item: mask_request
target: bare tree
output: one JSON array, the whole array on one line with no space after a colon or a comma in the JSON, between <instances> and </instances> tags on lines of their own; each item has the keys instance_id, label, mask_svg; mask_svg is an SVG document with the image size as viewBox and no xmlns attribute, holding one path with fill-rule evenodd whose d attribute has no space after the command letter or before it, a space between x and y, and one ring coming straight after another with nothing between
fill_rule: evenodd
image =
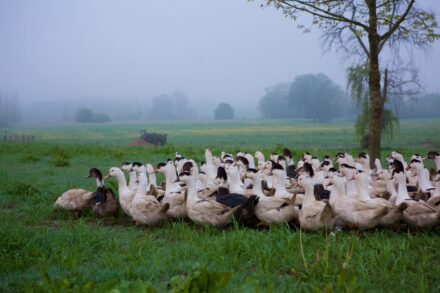
<instances>
[{"instance_id":1,"label":"bare tree","mask_svg":"<svg viewBox=\"0 0 440 293\"><path fill-rule=\"evenodd\" d=\"M306 13L312 16L311 26L316 26L322 30L324 43L329 49L341 50L347 54L367 65L368 80L369 106L369 150L371 162L380 157L381 139L381 123L383 115L383 101L381 87L381 74L380 69L381 57L386 49L392 52L400 52L402 47L416 46L420 47L440 39L440 35L435 31L438 27L435 15L420 8L415 5L415 0L265 0L266 5L272 5L279 9L287 16L292 17L295 21L302 14Z\"/></svg>"}]
</instances>

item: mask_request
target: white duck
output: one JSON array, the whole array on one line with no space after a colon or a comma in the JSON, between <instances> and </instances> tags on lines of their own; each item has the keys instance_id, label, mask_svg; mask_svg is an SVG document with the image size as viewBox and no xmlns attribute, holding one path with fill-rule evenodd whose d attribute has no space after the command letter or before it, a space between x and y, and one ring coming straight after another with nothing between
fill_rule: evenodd
<instances>
[{"instance_id":1,"label":"white duck","mask_svg":"<svg viewBox=\"0 0 440 293\"><path fill-rule=\"evenodd\" d=\"M419 189L423 192L430 192L430 191L435 189L435 187L431 185L430 181L429 180L429 171L425 168L424 167L421 161L414 159L413 159L410 164L410 168L411 168L416 171L417 177L417 181Z\"/></svg>"},{"instance_id":2,"label":"white duck","mask_svg":"<svg viewBox=\"0 0 440 293\"><path fill-rule=\"evenodd\" d=\"M330 203L336 215L335 220L335 225L341 226L349 228L368 229L374 228L379 224L382 217L388 213L388 208L384 207L379 207L375 204L371 204L353 197L347 197L345 194L345 190L344 179L336 175L331 177L331 182L334 186L335 192L330 195L336 197L334 201L330 199Z\"/></svg>"},{"instance_id":3,"label":"white duck","mask_svg":"<svg viewBox=\"0 0 440 293\"><path fill-rule=\"evenodd\" d=\"M109 168L109 172L106 178L112 177L116 177L118 184L119 201L120 205L123 210L127 215L131 216L130 210L131 208L132 201L136 193L137 192L133 190L128 187L126 179L122 170L116 167Z\"/></svg>"},{"instance_id":4,"label":"white duck","mask_svg":"<svg viewBox=\"0 0 440 293\"><path fill-rule=\"evenodd\" d=\"M272 166L273 181L272 183L274 184L275 192L274 196L288 200L292 200L293 194L288 192L286 188L286 173L282 166L276 163ZM302 196L298 197L297 195L297 202L302 202Z\"/></svg>"},{"instance_id":5,"label":"white duck","mask_svg":"<svg viewBox=\"0 0 440 293\"><path fill-rule=\"evenodd\" d=\"M229 207L217 202L214 198L200 199L197 195L196 182L196 178L188 172L182 172L179 176L180 180L186 183L188 188L188 193L186 201L186 206L188 217L197 224L202 225L208 225L216 227L223 227L230 223L236 210L240 208L240 205L233 208Z\"/></svg>"},{"instance_id":6,"label":"white duck","mask_svg":"<svg viewBox=\"0 0 440 293\"><path fill-rule=\"evenodd\" d=\"M144 165L137 163L133 163L133 170L138 173L138 179L139 183L137 191L132 201L130 209L130 213L134 220L139 224L150 226L155 226L159 224L167 219L167 211L169 208L169 203L162 204L157 200L155 196L147 194L147 190L149 185L146 173L146 168Z\"/></svg>"},{"instance_id":7,"label":"white duck","mask_svg":"<svg viewBox=\"0 0 440 293\"><path fill-rule=\"evenodd\" d=\"M305 189L305 195L302 203L302 207L299 213L299 221L301 228L306 231L315 231L319 230L324 229L332 230L334 226L334 214L332 209L329 203L325 203L321 201L316 201L314 194L314 186L312 180L308 177L304 175L300 175L298 179L298 184Z\"/></svg>"},{"instance_id":8,"label":"white duck","mask_svg":"<svg viewBox=\"0 0 440 293\"><path fill-rule=\"evenodd\" d=\"M181 218L187 218L187 213L185 199L186 201L185 191L182 190L178 181L175 167L172 161L167 162L169 163L161 163L157 166L158 171L164 174L166 179L166 185L164 197L161 202L164 204L169 203L169 208L167 211L167 215L172 218L176 219Z\"/></svg>"},{"instance_id":9,"label":"white duck","mask_svg":"<svg viewBox=\"0 0 440 293\"><path fill-rule=\"evenodd\" d=\"M408 205L401 205L397 206L390 202L382 198L372 198L370 197L368 188L369 184L369 176L364 172L360 172L355 175L355 181L357 190L359 194L357 197L360 199L376 205L379 207L388 207L388 213L381 218L379 225L383 227L393 227L397 224L402 220L402 212Z\"/></svg>"},{"instance_id":10,"label":"white duck","mask_svg":"<svg viewBox=\"0 0 440 293\"><path fill-rule=\"evenodd\" d=\"M440 222L440 213L435 210L432 206L423 201L415 201L410 198L407 190L406 179L406 175L402 169L395 171L394 177L396 178L398 185L398 192L396 202L397 206L405 202L408 206L403 213L403 220L410 225L419 228L428 228L437 226Z\"/></svg>"},{"instance_id":11,"label":"white duck","mask_svg":"<svg viewBox=\"0 0 440 293\"><path fill-rule=\"evenodd\" d=\"M233 165L227 165L226 164L225 169L227 176L228 187L231 194L232 193L244 194L245 190L243 187L243 184L241 180L240 175L238 168L235 164L231 164Z\"/></svg>"}]
</instances>

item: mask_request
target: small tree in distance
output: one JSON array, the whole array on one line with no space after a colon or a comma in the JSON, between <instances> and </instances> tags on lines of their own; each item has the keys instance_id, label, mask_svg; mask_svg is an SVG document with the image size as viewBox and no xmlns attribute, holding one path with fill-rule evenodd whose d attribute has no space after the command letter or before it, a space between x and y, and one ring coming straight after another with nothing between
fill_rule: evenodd
<instances>
[{"instance_id":1,"label":"small tree in distance","mask_svg":"<svg viewBox=\"0 0 440 293\"><path fill-rule=\"evenodd\" d=\"M214 112L215 116L215 120L221 120L234 119L234 110L230 104L226 103L220 103Z\"/></svg>"},{"instance_id":2,"label":"small tree in distance","mask_svg":"<svg viewBox=\"0 0 440 293\"><path fill-rule=\"evenodd\" d=\"M76 111L75 116L75 121L81 123L100 123L109 122L111 121L110 117L106 114L95 113L91 110L87 108L81 108Z\"/></svg>"}]
</instances>

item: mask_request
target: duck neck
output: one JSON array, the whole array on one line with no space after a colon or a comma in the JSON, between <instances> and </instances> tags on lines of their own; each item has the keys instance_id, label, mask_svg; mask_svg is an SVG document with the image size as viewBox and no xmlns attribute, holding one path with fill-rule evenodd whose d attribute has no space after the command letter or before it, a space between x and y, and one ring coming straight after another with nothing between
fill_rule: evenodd
<instances>
[{"instance_id":1,"label":"duck neck","mask_svg":"<svg viewBox=\"0 0 440 293\"><path fill-rule=\"evenodd\" d=\"M261 165L259 164L264 164L265 162L265 161L264 157L258 156L257 159L258 164Z\"/></svg>"},{"instance_id":2,"label":"duck neck","mask_svg":"<svg viewBox=\"0 0 440 293\"><path fill-rule=\"evenodd\" d=\"M264 197L267 196L263 193L261 179L261 174L260 174L257 172L254 177L253 182L253 194L258 196L260 197Z\"/></svg>"},{"instance_id":3,"label":"duck neck","mask_svg":"<svg viewBox=\"0 0 440 293\"><path fill-rule=\"evenodd\" d=\"M305 193L305 195L303 201L303 207L310 205L317 201L316 200L314 194L314 187L312 183L310 182L311 183L306 183L304 187Z\"/></svg>"},{"instance_id":4,"label":"duck neck","mask_svg":"<svg viewBox=\"0 0 440 293\"><path fill-rule=\"evenodd\" d=\"M152 172L154 173L148 173L148 176L150 184L151 184L156 187L157 185L156 173Z\"/></svg>"},{"instance_id":5,"label":"duck neck","mask_svg":"<svg viewBox=\"0 0 440 293\"><path fill-rule=\"evenodd\" d=\"M96 178L96 180L97 188L104 187L104 180L99 178Z\"/></svg>"},{"instance_id":6,"label":"duck neck","mask_svg":"<svg viewBox=\"0 0 440 293\"><path fill-rule=\"evenodd\" d=\"M344 201L344 200L346 196L344 183L342 182L336 182L334 185L335 190L336 202L340 202Z\"/></svg>"},{"instance_id":7,"label":"duck neck","mask_svg":"<svg viewBox=\"0 0 440 293\"><path fill-rule=\"evenodd\" d=\"M137 186L137 175L136 171L131 171L127 174L129 174L129 181L128 185L130 189L136 188Z\"/></svg>"},{"instance_id":8,"label":"duck neck","mask_svg":"<svg viewBox=\"0 0 440 293\"><path fill-rule=\"evenodd\" d=\"M276 190L275 192L275 196L279 195L283 195L288 193L288 192L285 185L285 177L282 172L280 175L277 175L272 178L275 179L274 186Z\"/></svg>"},{"instance_id":9,"label":"duck neck","mask_svg":"<svg viewBox=\"0 0 440 293\"><path fill-rule=\"evenodd\" d=\"M435 182L435 188L436 186L434 193L433 193L434 195L432 196L440 196L440 181L436 181L438 182Z\"/></svg>"},{"instance_id":10,"label":"duck neck","mask_svg":"<svg viewBox=\"0 0 440 293\"><path fill-rule=\"evenodd\" d=\"M411 199L409 195L407 190L406 177L400 177L397 179L398 185L397 196L396 201L396 205L401 205L399 204L409 199Z\"/></svg>"},{"instance_id":11,"label":"duck neck","mask_svg":"<svg viewBox=\"0 0 440 293\"><path fill-rule=\"evenodd\" d=\"M362 161L361 164L364 170L364 173L365 171L368 175L370 172L370 165L369 160L364 160L366 161Z\"/></svg>"},{"instance_id":12,"label":"duck neck","mask_svg":"<svg viewBox=\"0 0 440 293\"><path fill-rule=\"evenodd\" d=\"M230 173L231 175L232 176L228 176L229 184L229 188L231 193L240 193L243 191L242 184L238 170L235 172Z\"/></svg>"},{"instance_id":13,"label":"duck neck","mask_svg":"<svg viewBox=\"0 0 440 293\"><path fill-rule=\"evenodd\" d=\"M210 176L205 176L205 179L203 183L204 185L204 187L211 187L215 185L213 178Z\"/></svg>"},{"instance_id":14,"label":"duck neck","mask_svg":"<svg viewBox=\"0 0 440 293\"><path fill-rule=\"evenodd\" d=\"M425 170L426 169L421 166L417 168L417 174L418 178L419 188L420 189L424 192L428 191L428 189L432 188L432 187L429 181L429 171Z\"/></svg>"},{"instance_id":15,"label":"duck neck","mask_svg":"<svg viewBox=\"0 0 440 293\"><path fill-rule=\"evenodd\" d=\"M192 206L195 202L199 200L197 193L196 182L195 178L193 178L187 182L187 194L186 203L187 207L190 206Z\"/></svg>"},{"instance_id":16,"label":"duck neck","mask_svg":"<svg viewBox=\"0 0 440 293\"><path fill-rule=\"evenodd\" d=\"M123 173L121 172L119 173L117 173L116 176L115 176L118 182L118 191L120 196L129 189L127 185L127 182L125 177Z\"/></svg>"},{"instance_id":17,"label":"duck neck","mask_svg":"<svg viewBox=\"0 0 440 293\"><path fill-rule=\"evenodd\" d=\"M440 169L440 155L436 155L438 156L435 156L434 163L436 167L436 169L437 173Z\"/></svg>"},{"instance_id":18,"label":"duck neck","mask_svg":"<svg viewBox=\"0 0 440 293\"><path fill-rule=\"evenodd\" d=\"M371 198L368 191L369 184L368 186L368 181L365 181L365 179L359 179L361 180L356 180L356 182L355 183L358 194L358 198L362 200L370 200Z\"/></svg>"},{"instance_id":19,"label":"duck neck","mask_svg":"<svg viewBox=\"0 0 440 293\"><path fill-rule=\"evenodd\" d=\"M249 164L249 166L248 167L252 169L255 169L255 161L253 157L249 156L250 157L247 157Z\"/></svg>"},{"instance_id":20,"label":"duck neck","mask_svg":"<svg viewBox=\"0 0 440 293\"><path fill-rule=\"evenodd\" d=\"M388 193L392 196L396 196L397 194L397 193L394 182L392 179L387 179L386 182L386 189Z\"/></svg>"},{"instance_id":21,"label":"duck neck","mask_svg":"<svg viewBox=\"0 0 440 293\"><path fill-rule=\"evenodd\" d=\"M166 192L169 193L176 192L180 190L180 186L178 182L174 182L177 180L177 175L174 175L173 177L174 172L170 172L173 174L169 174L169 172L168 172L165 174L166 178Z\"/></svg>"},{"instance_id":22,"label":"duck neck","mask_svg":"<svg viewBox=\"0 0 440 293\"><path fill-rule=\"evenodd\" d=\"M148 180L145 172L140 172L138 176L138 179L139 181L136 195L141 195L141 196L146 194L148 190Z\"/></svg>"},{"instance_id":23,"label":"duck neck","mask_svg":"<svg viewBox=\"0 0 440 293\"><path fill-rule=\"evenodd\" d=\"M356 185L354 180L351 178L346 180L348 181L345 184L346 191L346 195L349 197L352 197L356 195L357 191Z\"/></svg>"}]
</instances>

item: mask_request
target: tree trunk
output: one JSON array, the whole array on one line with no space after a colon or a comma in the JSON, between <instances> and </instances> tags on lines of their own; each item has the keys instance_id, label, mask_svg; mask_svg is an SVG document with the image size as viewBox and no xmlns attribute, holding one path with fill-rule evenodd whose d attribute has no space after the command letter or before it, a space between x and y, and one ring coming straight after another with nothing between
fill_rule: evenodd
<instances>
[{"instance_id":1,"label":"tree trunk","mask_svg":"<svg viewBox=\"0 0 440 293\"><path fill-rule=\"evenodd\" d=\"M370 113L369 138L369 146L370 164L373 169L374 166L374 162L376 158L380 158L381 140L381 125L382 109L381 105L382 103L380 81L379 56L379 38L377 30L376 0L365 0L369 10L369 27L368 36L370 52L369 65L370 65L369 76Z\"/></svg>"}]
</instances>

